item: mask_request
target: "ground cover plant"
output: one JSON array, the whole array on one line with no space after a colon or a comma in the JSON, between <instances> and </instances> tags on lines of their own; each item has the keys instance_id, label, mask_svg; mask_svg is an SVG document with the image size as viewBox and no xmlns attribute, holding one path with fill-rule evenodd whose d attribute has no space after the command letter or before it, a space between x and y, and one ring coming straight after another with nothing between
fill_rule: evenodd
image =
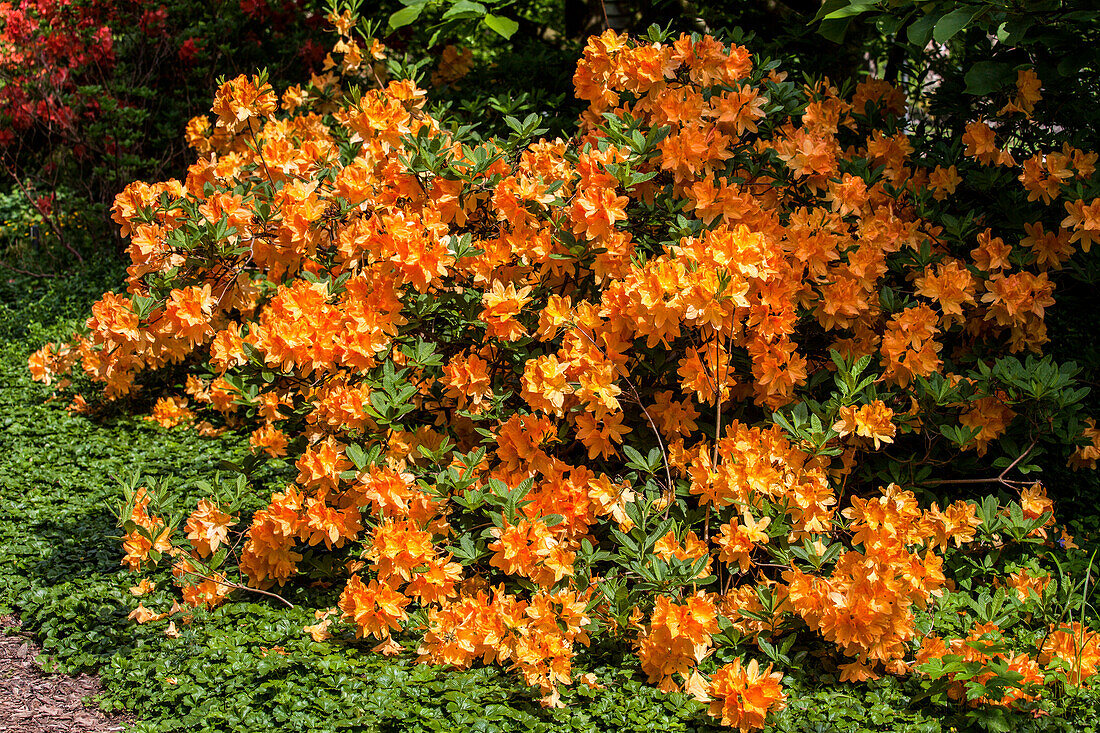
<instances>
[{"instance_id":1,"label":"ground cover plant","mask_svg":"<svg viewBox=\"0 0 1100 733\"><path fill-rule=\"evenodd\" d=\"M1041 356L1059 270L1086 255L1098 234L1095 153L1070 146L1030 150L997 145L1001 122L1028 118L1043 99L1034 69L1021 68L1005 105L955 139L910 136L905 96L880 79L847 86L789 80L779 65L707 36L631 38L610 32L590 40L573 81L587 108L571 140L542 140L539 116L510 120L511 136L483 139L433 119L414 83L379 79L371 63L388 52L349 15L337 15L336 75L276 95L264 75L229 80L218 90L213 119L189 125L191 143L202 155L183 181L132 184L116 201L115 220L131 240L126 293L103 295L81 335L34 352L30 371L46 384L74 377L102 384L102 400L85 386L69 407L79 413L156 400L151 417L167 429L189 422L204 436L247 433L254 454L229 460L239 477L186 487L170 479L128 478L120 513L125 559L139 604L130 615L146 638L175 637L243 604L280 613L299 650L340 649L341 658L426 662L433 681L441 668L495 680L479 663L507 668L552 710L520 709L532 721L569 719L551 709L601 690L604 654L646 679L696 727L704 710L720 724L747 730L824 714L788 670L811 667L828 684L862 683L921 705L906 724L933 730L943 718L991 728L1087 726L1100 647L1089 602L1093 564L1058 523L1038 471L1048 464L1094 469L1099 447L1074 366ZM965 194L998 183L1018 216L1009 220L973 208ZM303 619L301 593L318 611ZM170 576L185 607L172 604Z\"/></svg>"}]
</instances>

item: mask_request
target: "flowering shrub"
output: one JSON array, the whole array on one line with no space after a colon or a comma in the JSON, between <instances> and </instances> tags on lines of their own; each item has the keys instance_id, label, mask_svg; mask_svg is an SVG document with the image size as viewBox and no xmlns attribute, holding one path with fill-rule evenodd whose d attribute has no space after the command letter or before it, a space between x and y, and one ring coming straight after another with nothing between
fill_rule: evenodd
<instances>
[{"instance_id":1,"label":"flowering shrub","mask_svg":"<svg viewBox=\"0 0 1100 733\"><path fill-rule=\"evenodd\" d=\"M336 609L322 610L307 632L324 641L345 621L381 652L462 668L480 661L508 666L553 703L574 680L576 655L596 637L629 640L650 683L695 694L722 723L749 731L785 704L780 670L740 658L752 646L782 666L796 637L826 641L843 681L918 671L979 703L1008 707L1036 699L1048 678L1078 684L1094 672L1095 636L1056 623L1042 642L1017 652L983 645L1003 617L983 607L974 627L929 634L927 608L959 587L991 587L1018 612L1068 585L1036 586L975 558L1069 551L1073 539L1055 529L1052 502L1033 474L1040 456L1095 468L1098 434L1081 413L1073 367L1040 358L1057 272L1100 237L1094 153L1070 148L1037 152L1020 166L989 121L973 123L954 149L915 150L905 131L905 99L884 81L867 80L845 95L827 81L795 84L773 64L706 36L635 40L609 32L589 40L573 81L587 108L572 140L542 140L538 116L510 120L512 136L475 143L424 113L424 92L407 80L368 89L383 45L351 36L352 19L341 15L332 74L277 95L264 75L234 78L219 88L212 111L187 126L199 158L183 181L134 182L115 200L114 219L130 239L126 293L103 295L81 335L31 356L33 376L48 383L78 365L113 400L136 392L173 364L187 372L185 392L160 396L151 416L166 427L189 422L202 432L247 431L257 457L293 460L297 474L261 511L243 514L244 476L233 496L204 499L185 521L161 509L165 491L131 487L123 511L125 564L137 572L168 557L188 604L213 606L250 587L271 595L303 573L343 568L349 576ZM1019 200L1032 219L1022 233L948 208L958 185L992 167L1019 169ZM1033 78L1021 71L1018 107L1041 102ZM957 492L967 485L1001 494L973 503ZM163 617L139 606L138 621Z\"/></svg>"}]
</instances>

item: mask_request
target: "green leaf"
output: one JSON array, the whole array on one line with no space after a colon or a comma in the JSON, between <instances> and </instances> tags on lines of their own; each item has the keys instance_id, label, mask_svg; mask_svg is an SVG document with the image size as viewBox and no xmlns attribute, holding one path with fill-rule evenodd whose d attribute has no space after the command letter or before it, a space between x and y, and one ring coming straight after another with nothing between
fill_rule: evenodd
<instances>
[{"instance_id":1,"label":"green leaf","mask_svg":"<svg viewBox=\"0 0 1100 733\"><path fill-rule=\"evenodd\" d=\"M886 15L880 15L875 22L875 26L880 33L887 36L891 36L895 34L905 22L906 18Z\"/></svg>"},{"instance_id":2,"label":"green leaf","mask_svg":"<svg viewBox=\"0 0 1100 733\"><path fill-rule=\"evenodd\" d=\"M822 21L818 29L818 33L825 38L836 43L842 43L847 31L852 21L850 17L841 19L830 19Z\"/></svg>"},{"instance_id":3,"label":"green leaf","mask_svg":"<svg viewBox=\"0 0 1100 733\"><path fill-rule=\"evenodd\" d=\"M848 6L848 0L824 0L821 5L818 11L808 25L812 25L820 22L828 15L836 10Z\"/></svg>"},{"instance_id":4,"label":"green leaf","mask_svg":"<svg viewBox=\"0 0 1100 733\"><path fill-rule=\"evenodd\" d=\"M458 0L443 14L442 19L445 21L471 18L484 16L488 9L482 4L468 0Z\"/></svg>"},{"instance_id":5,"label":"green leaf","mask_svg":"<svg viewBox=\"0 0 1100 733\"><path fill-rule=\"evenodd\" d=\"M519 26L518 22L506 17L499 16L491 14L487 14L482 21L488 28L506 39L510 39L514 33L518 30Z\"/></svg>"},{"instance_id":6,"label":"green leaf","mask_svg":"<svg viewBox=\"0 0 1100 733\"><path fill-rule=\"evenodd\" d=\"M1013 78L1012 67L1008 63L992 61L981 61L973 65L965 76L966 87L965 93L981 96L995 91Z\"/></svg>"},{"instance_id":7,"label":"green leaf","mask_svg":"<svg viewBox=\"0 0 1100 733\"><path fill-rule=\"evenodd\" d=\"M366 454L360 445L352 443L346 447L345 452L359 470L364 470L368 464L368 460Z\"/></svg>"},{"instance_id":8,"label":"green leaf","mask_svg":"<svg viewBox=\"0 0 1100 733\"><path fill-rule=\"evenodd\" d=\"M933 30L940 16L934 13L930 13L919 18L909 25L906 31L906 37L910 43L922 48L928 44L932 37Z\"/></svg>"},{"instance_id":9,"label":"green leaf","mask_svg":"<svg viewBox=\"0 0 1100 733\"><path fill-rule=\"evenodd\" d=\"M945 43L966 27L976 16L982 12L982 8L962 7L954 10L944 15L936 22L932 36L937 43Z\"/></svg>"},{"instance_id":10,"label":"green leaf","mask_svg":"<svg viewBox=\"0 0 1100 733\"><path fill-rule=\"evenodd\" d=\"M877 4L876 0L853 0L845 6L832 11L823 16L823 20L827 20L848 18L860 15L873 9Z\"/></svg>"},{"instance_id":11,"label":"green leaf","mask_svg":"<svg viewBox=\"0 0 1100 733\"><path fill-rule=\"evenodd\" d=\"M388 21L390 29L397 29L409 25L418 19L426 4L419 4L404 8L391 14Z\"/></svg>"}]
</instances>

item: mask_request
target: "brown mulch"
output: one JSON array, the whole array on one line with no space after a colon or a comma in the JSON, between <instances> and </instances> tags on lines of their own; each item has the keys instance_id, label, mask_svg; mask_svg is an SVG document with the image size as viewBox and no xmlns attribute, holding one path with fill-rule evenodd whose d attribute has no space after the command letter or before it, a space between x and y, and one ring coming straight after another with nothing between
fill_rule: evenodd
<instances>
[{"instance_id":1,"label":"brown mulch","mask_svg":"<svg viewBox=\"0 0 1100 733\"><path fill-rule=\"evenodd\" d=\"M1 616L0 621L0 733L102 733L122 731L133 719L122 715L109 716L93 705L85 705L83 700L99 695L103 691L98 679L90 675L70 676L44 673L34 662L40 650L19 630L19 623L13 616Z\"/></svg>"}]
</instances>

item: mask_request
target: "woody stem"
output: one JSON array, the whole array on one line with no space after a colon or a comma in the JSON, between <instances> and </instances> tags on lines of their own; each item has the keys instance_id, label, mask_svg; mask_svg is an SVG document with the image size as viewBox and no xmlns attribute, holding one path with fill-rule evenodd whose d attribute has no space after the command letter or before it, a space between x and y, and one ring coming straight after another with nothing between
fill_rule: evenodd
<instances>
[{"instance_id":1,"label":"woody stem","mask_svg":"<svg viewBox=\"0 0 1100 733\"><path fill-rule=\"evenodd\" d=\"M220 580L206 576L200 573L193 571L188 571L186 575L193 575L199 578L232 588L256 593L276 599L284 604L291 609L295 608L294 605L278 594L260 589L242 585L228 580Z\"/></svg>"}]
</instances>

